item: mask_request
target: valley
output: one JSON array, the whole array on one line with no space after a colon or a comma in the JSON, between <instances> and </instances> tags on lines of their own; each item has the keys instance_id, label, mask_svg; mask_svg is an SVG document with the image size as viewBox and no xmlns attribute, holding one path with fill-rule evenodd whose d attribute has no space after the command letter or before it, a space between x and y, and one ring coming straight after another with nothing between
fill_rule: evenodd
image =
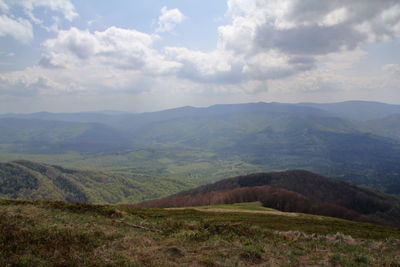
<instances>
[{"instance_id":1,"label":"valley","mask_svg":"<svg viewBox=\"0 0 400 267\"><path fill-rule=\"evenodd\" d=\"M182 185L167 190L169 194L229 177L257 172L303 169L396 195L400 193L400 148L399 135L387 121L392 119L398 111L397 106L380 103L359 101L325 105L266 103L256 103L229 105L217 105L206 108L185 107L157 112L133 114L72 113L64 114L51 113L7 114L0 115L0 161L26 160L74 169L90 170L114 173L129 177L144 176L160 181L164 179L180 180ZM155 191L153 196L135 198L144 200L166 195ZM373 124L366 126L370 120L374 120ZM350 112L349 105L354 107Z\"/></svg>"}]
</instances>

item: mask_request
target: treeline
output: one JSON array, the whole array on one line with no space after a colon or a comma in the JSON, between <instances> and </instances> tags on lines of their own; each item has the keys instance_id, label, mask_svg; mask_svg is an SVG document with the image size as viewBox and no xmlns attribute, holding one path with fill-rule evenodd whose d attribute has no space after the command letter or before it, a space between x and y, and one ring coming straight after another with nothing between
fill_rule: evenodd
<instances>
[{"instance_id":1,"label":"treeline","mask_svg":"<svg viewBox=\"0 0 400 267\"><path fill-rule=\"evenodd\" d=\"M202 205L224 204L253 201L261 201L264 206L284 211L308 213L354 220L366 220L391 225L400 226L400 201L397 197L358 187L346 182L326 177L305 170L292 170L288 171L265 173L256 173L227 179L179 193L172 197L143 204L148 206L161 207L197 206Z\"/></svg>"}]
</instances>

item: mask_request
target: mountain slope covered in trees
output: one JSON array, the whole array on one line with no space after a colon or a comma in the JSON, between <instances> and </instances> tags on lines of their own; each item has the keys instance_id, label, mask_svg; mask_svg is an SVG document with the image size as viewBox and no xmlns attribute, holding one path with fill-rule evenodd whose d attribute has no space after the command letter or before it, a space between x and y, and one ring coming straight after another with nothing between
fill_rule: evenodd
<instances>
[{"instance_id":1,"label":"mountain slope covered in trees","mask_svg":"<svg viewBox=\"0 0 400 267\"><path fill-rule=\"evenodd\" d=\"M73 202L112 203L129 203L136 202L168 195L188 187L192 185L176 179L157 179L148 176L96 171L69 169L54 165L50 165L28 161L15 161L7 163L0 163L0 198L36 200L59 200Z\"/></svg>"},{"instance_id":2,"label":"mountain slope covered in trees","mask_svg":"<svg viewBox=\"0 0 400 267\"><path fill-rule=\"evenodd\" d=\"M295 170L283 172L259 173L236 177L219 181L213 184L209 184L162 199L140 204L137 206L150 207L171 207L194 206L260 201L267 207L285 211L309 213L356 220L376 222L400 226L400 198L364 189L336 179L324 177L307 171Z\"/></svg>"}]
</instances>

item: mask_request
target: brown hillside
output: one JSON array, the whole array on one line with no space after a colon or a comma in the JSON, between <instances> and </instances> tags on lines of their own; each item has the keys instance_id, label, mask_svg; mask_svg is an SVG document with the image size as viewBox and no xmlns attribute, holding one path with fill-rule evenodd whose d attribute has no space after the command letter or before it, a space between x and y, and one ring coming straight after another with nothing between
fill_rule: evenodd
<instances>
[{"instance_id":1,"label":"brown hillside","mask_svg":"<svg viewBox=\"0 0 400 267\"><path fill-rule=\"evenodd\" d=\"M321 202L313 200L295 192L283 189L267 186L259 186L255 187L245 187L228 190L216 191L205 193L201 193L194 195L176 196L134 205L140 207L155 207L160 208L183 207L211 205L226 204L260 201L263 206L272 208L286 212L297 212L313 214L354 220L376 222L374 218L368 217L356 212L334 204Z\"/></svg>"},{"instance_id":2,"label":"brown hillside","mask_svg":"<svg viewBox=\"0 0 400 267\"><path fill-rule=\"evenodd\" d=\"M281 211L301 212L357 220L366 220L391 225L400 226L400 200L393 196L358 187L343 181L322 176L311 172L300 170L265 173L258 173L227 179L179 193L171 197L140 204L140 206L155 207L176 207L221 204L226 204L253 201L261 201L264 206L277 209Z\"/></svg>"}]
</instances>

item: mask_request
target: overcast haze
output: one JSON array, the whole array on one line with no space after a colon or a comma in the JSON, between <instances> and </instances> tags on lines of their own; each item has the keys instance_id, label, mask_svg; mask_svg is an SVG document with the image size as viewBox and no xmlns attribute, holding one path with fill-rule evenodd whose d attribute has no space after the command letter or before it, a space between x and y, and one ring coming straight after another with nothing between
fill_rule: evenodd
<instances>
[{"instance_id":1,"label":"overcast haze","mask_svg":"<svg viewBox=\"0 0 400 267\"><path fill-rule=\"evenodd\" d=\"M0 0L0 113L48 111L55 112L68 112L101 110L150 111L188 105L206 106L218 103L269 102L334 102L348 100L369 100L400 104L400 0L356 0L348 1L294 0L274 1L260 0L194 1L182 0L166 1L34 0Z\"/></svg>"}]
</instances>

